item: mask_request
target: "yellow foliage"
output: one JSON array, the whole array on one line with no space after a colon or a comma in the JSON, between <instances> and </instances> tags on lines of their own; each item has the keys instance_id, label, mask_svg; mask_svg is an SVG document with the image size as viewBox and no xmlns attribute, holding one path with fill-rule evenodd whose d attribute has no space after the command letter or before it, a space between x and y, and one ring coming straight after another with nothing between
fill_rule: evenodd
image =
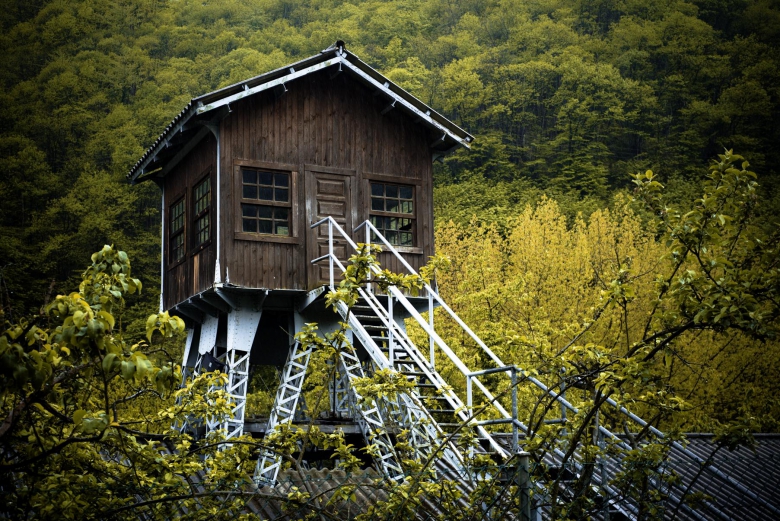
<instances>
[{"instance_id":1,"label":"yellow foliage","mask_svg":"<svg viewBox=\"0 0 780 521\"><path fill-rule=\"evenodd\" d=\"M629 207L627 198L619 198L611 209L599 210L568 225L556 202L544 198L534 207L528 207L508 224L504 235L494 226L472 221L467 227L446 222L436 230L437 253L451 258L451 270L436 275L442 297L503 361L539 371L544 382L557 382L561 369L572 375L600 365L601 369L594 385L616 389L615 399L641 414L660 408L676 412L664 424L693 430L713 428L707 421L736 413L747 392L753 399L756 413L772 407L780 379L779 344L775 341L761 344L739 333L720 334L710 331L687 331L679 337L665 355L648 362L623 359L632 347L647 337L650 316L656 312L657 276L669 269L664 256L667 248L646 231L640 219ZM489 366L477 346L439 310L434 313L437 331L469 367L477 369ZM538 397L538 391L521 389L521 404L530 409ZM453 385L464 385L444 361L437 360L437 368L451 378ZM568 399L584 404L590 394L570 389ZM486 379L499 391L508 387L508 378ZM410 323L410 330L420 345L427 343L425 335Z\"/></svg>"}]
</instances>

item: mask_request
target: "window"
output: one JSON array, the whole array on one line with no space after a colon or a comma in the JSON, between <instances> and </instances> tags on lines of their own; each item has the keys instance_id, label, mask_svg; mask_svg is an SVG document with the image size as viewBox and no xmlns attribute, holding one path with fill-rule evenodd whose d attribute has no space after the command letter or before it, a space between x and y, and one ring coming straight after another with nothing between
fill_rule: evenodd
<instances>
[{"instance_id":1,"label":"window","mask_svg":"<svg viewBox=\"0 0 780 521\"><path fill-rule=\"evenodd\" d=\"M370 220L373 225L387 240L390 244L400 246L414 246L415 215L414 208L414 187L410 186L371 182L371 203Z\"/></svg>"},{"instance_id":2,"label":"window","mask_svg":"<svg viewBox=\"0 0 780 521\"><path fill-rule=\"evenodd\" d=\"M169 234L170 240L170 246L169 257L171 263L175 263L184 258L185 250L185 238L184 234L185 224L185 198L183 197L170 207L170 230Z\"/></svg>"},{"instance_id":3,"label":"window","mask_svg":"<svg viewBox=\"0 0 780 521\"><path fill-rule=\"evenodd\" d=\"M193 190L194 208L194 247L200 246L206 243L210 238L210 217L209 213L211 200L210 181L210 175L197 184Z\"/></svg>"},{"instance_id":4,"label":"window","mask_svg":"<svg viewBox=\"0 0 780 521\"><path fill-rule=\"evenodd\" d=\"M287 237L291 236L291 216L290 173L271 172L246 168L241 168L241 230L244 232Z\"/></svg>"}]
</instances>

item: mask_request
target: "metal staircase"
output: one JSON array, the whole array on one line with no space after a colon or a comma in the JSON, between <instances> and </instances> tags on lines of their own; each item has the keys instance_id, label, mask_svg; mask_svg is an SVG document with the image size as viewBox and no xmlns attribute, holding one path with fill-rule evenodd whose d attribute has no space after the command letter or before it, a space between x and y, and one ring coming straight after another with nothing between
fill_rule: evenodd
<instances>
[{"instance_id":1,"label":"metal staircase","mask_svg":"<svg viewBox=\"0 0 780 521\"><path fill-rule=\"evenodd\" d=\"M349 325L357 339L366 350L372 352L371 358L375 366L380 369L405 369L401 373L412 378L419 378L412 373L418 373L434 378L435 372L419 357L419 353L400 326L390 316L377 297L370 293L365 293L359 303L351 311L344 303L339 303L338 308L339 313ZM384 405L388 418L397 426L408 430L416 459L424 460L436 450L440 443L444 443L446 435L422 400L423 396L420 391L425 388L437 388L433 383L421 383L416 380L415 393L400 393L393 399L386 399ZM454 466L461 467L464 461L453 443L446 443L441 455ZM443 393L446 384L439 377L438 387Z\"/></svg>"},{"instance_id":2,"label":"metal staircase","mask_svg":"<svg viewBox=\"0 0 780 521\"><path fill-rule=\"evenodd\" d=\"M541 381L517 366L504 364L440 297L428 283L423 285L423 296L428 298L428 318L424 318L402 291L393 286L388 287L385 295L375 295L371 282L359 290L360 300L351 310L343 303L338 303L338 311L378 369L393 369L416 383L413 392L400 394L396 400L381 407L389 419L413 433L418 457L425 458L446 439L447 431L462 423L475 427L484 448L496 457L508 458L519 450L518 441L520 432L528 433L529 429L518 417L517 383L519 377L562 407L562 423L567 414L577 415L578 411L561 393L549 388ZM605 465L603 460L596 464L591 483L597 488L603 505L604 518L635 518L640 514L637 505L610 486L609 479L620 469L624 455L611 456L610 465ZM448 319L454 321L495 367L471 370L437 333L434 324L434 306L440 307ZM352 252L359 252L358 244L329 216L311 227L327 226L328 252L311 263L329 262L330 288L336 289L335 282L347 269L334 253L334 240L346 243ZM703 501L705 513L682 502L683 490L677 490L665 483L653 482L652 486L668 496L690 519L727 519L713 504ZM731 484L779 516L780 511L679 443L672 442L672 450ZM624 422L626 427L661 440L664 434L609 398L606 402ZM577 453L563 466L564 451L554 446L544 459L549 466L571 474L572 482L584 472L585 466ZM411 275L417 273L370 222L366 221L354 230L354 234L364 231L366 244L377 238L383 251L394 255ZM402 321L395 320L397 309L416 323L429 338L429 352L427 356L410 340ZM436 356L443 357L466 384L465 396L447 383L436 368ZM510 379L511 393L497 398L479 379L489 374L503 374ZM447 468L463 468L468 460L454 443L449 443L437 456L447 462ZM596 434L602 446L606 443L626 452L632 449L625 440L596 422ZM509 445L500 442L494 430L496 425L504 425L511 430ZM374 265L372 273L379 276L381 270ZM558 480L562 488L567 488L567 480Z\"/></svg>"}]
</instances>

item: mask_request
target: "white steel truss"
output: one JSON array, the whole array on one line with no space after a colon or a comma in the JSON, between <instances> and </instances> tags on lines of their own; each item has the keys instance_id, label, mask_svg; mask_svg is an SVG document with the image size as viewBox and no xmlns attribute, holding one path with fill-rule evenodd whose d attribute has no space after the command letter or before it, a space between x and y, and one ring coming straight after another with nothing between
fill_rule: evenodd
<instances>
[{"instance_id":1,"label":"white steel truss","mask_svg":"<svg viewBox=\"0 0 780 521\"><path fill-rule=\"evenodd\" d=\"M282 372L281 381L275 397L275 401L266 428L266 437L279 425L286 422L292 422L298 409L298 405L302 398L301 391L312 350L310 345L305 348L297 341L290 352ZM255 483L259 485L271 485L275 484L282 462L281 456L269 450L263 450L259 458L256 467L254 477Z\"/></svg>"},{"instance_id":2,"label":"white steel truss","mask_svg":"<svg viewBox=\"0 0 780 521\"><path fill-rule=\"evenodd\" d=\"M355 352L354 348L341 349L340 356L341 371L347 376L350 383L349 387L349 400L354 411L358 413L357 422L366 441L367 445L373 445L374 449L373 453L375 465L380 472L391 479L401 482L405 479L404 473L377 403L372 399L365 399L360 395L352 384L356 379L365 377L362 365Z\"/></svg>"},{"instance_id":3,"label":"white steel truss","mask_svg":"<svg viewBox=\"0 0 780 521\"><path fill-rule=\"evenodd\" d=\"M227 347L225 358L226 369L228 380L225 389L229 399L233 404L230 416L218 426L225 430L227 438L233 438L240 437L243 433L249 374L249 363L250 353L262 312L243 308L234 310L228 314Z\"/></svg>"},{"instance_id":4,"label":"white steel truss","mask_svg":"<svg viewBox=\"0 0 780 521\"><path fill-rule=\"evenodd\" d=\"M350 413L357 417L357 423L367 443L373 445L375 454L374 461L377 468L384 475L397 481L404 480L404 475L382 416L374 400L363 400L351 384L354 379L364 377L363 368L353 349L347 348L340 353L336 368L337 378L331 389L334 399L334 407ZM266 429L266 437L279 425L286 422L292 422L298 406L311 352L311 347L304 348L297 342L291 351L284 368L281 381ZM264 450L259 457L254 476L255 483L259 485L274 485L283 461L281 456L270 450Z\"/></svg>"},{"instance_id":5,"label":"white steel truss","mask_svg":"<svg viewBox=\"0 0 780 521\"><path fill-rule=\"evenodd\" d=\"M332 412L338 415L351 414L349 395L349 376L342 371L340 366L336 366L335 377L329 383L329 389L331 396Z\"/></svg>"}]
</instances>

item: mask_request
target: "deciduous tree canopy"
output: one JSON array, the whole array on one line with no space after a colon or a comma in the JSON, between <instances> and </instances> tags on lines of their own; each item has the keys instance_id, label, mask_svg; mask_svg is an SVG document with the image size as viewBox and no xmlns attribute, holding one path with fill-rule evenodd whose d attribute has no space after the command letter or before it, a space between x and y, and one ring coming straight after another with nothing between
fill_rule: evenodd
<instances>
[{"instance_id":1,"label":"deciduous tree canopy","mask_svg":"<svg viewBox=\"0 0 780 521\"><path fill-rule=\"evenodd\" d=\"M0 248L4 304L18 313L39 307L41 299L79 272L80 260L105 243L124 244L150 288L156 288L158 206L154 186L127 188L122 176L189 98L315 53L338 39L379 70L477 136L473 151L457 153L436 169L441 199L470 209L472 186L484 193L485 219L505 219L544 193L558 201L567 217L605 207L615 190L627 187L625 173L653 168L677 193L701 179L701 165L726 147L742 152L764 176L763 186L773 188L778 156L778 98L777 7L766 1L583 2L578 0L445 2L438 0L292 3L274 0L229 1L216 3L133 0L22 1L6 0L2 3L0 135L2 244ZM441 207L438 216L468 222L472 212ZM96 207L96 199L112 203ZM464 191L451 184L467 183Z\"/></svg>"}]
</instances>

